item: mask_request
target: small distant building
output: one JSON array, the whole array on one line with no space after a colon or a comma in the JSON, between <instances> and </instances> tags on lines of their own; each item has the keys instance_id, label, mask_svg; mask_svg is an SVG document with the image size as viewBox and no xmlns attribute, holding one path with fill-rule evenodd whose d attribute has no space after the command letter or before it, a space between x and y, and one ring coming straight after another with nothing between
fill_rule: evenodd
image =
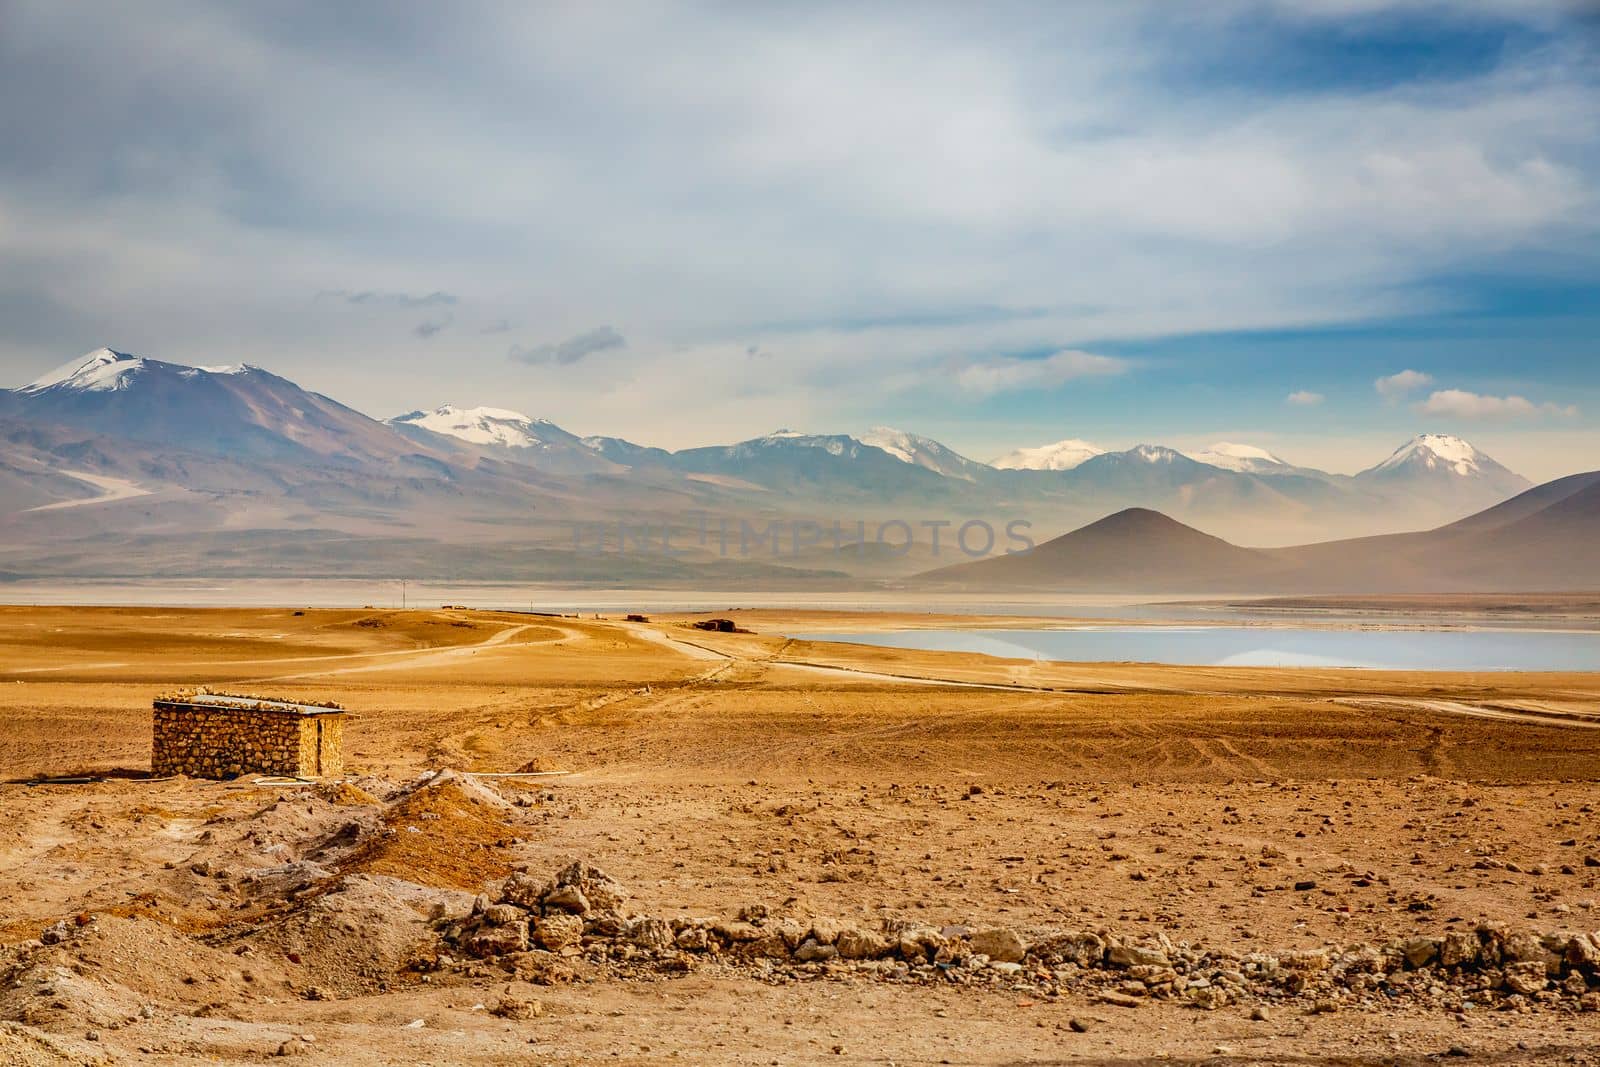
<instances>
[{"instance_id":1,"label":"small distant building","mask_svg":"<svg viewBox=\"0 0 1600 1067\"><path fill-rule=\"evenodd\" d=\"M341 707L198 690L157 698L153 705L152 773L159 778L179 774L208 778L229 778L245 774L265 774L308 778L338 775L343 771L342 740L345 713Z\"/></svg>"}]
</instances>

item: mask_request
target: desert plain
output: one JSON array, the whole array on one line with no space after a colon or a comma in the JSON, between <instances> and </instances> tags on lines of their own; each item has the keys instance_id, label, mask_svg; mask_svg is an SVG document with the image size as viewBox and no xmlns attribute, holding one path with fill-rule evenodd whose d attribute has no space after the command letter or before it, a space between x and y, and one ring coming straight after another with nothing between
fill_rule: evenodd
<instances>
[{"instance_id":1,"label":"desert plain","mask_svg":"<svg viewBox=\"0 0 1600 1067\"><path fill-rule=\"evenodd\" d=\"M1600 1063L1600 925L1600 674L1403 672L1053 663L834 644L785 635L882 627L1018 624L1016 620L902 614L743 610L726 613L746 633L701 632L687 615L553 617L487 610L0 608L0 612L0 1064L255 1062L390 1064L694 1064L1417 1063ZM151 699L191 686L340 702L349 711L342 778L313 784L149 778Z\"/></svg>"}]
</instances>

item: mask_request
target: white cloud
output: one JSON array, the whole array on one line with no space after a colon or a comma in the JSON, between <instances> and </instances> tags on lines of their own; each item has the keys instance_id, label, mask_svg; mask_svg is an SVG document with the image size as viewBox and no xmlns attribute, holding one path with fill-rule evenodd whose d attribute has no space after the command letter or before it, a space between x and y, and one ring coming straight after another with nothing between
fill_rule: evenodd
<instances>
[{"instance_id":1,"label":"white cloud","mask_svg":"<svg viewBox=\"0 0 1600 1067\"><path fill-rule=\"evenodd\" d=\"M1286 399L1287 403L1298 406L1313 406L1320 405L1326 399L1322 393L1306 390L1299 390L1289 393Z\"/></svg>"},{"instance_id":2,"label":"white cloud","mask_svg":"<svg viewBox=\"0 0 1600 1067\"><path fill-rule=\"evenodd\" d=\"M1126 360L1074 350L1064 350L1041 359L1005 358L967 364L956 372L956 381L963 390L980 395L989 395L1025 389L1048 389L1075 379L1119 375L1130 367Z\"/></svg>"},{"instance_id":3,"label":"white cloud","mask_svg":"<svg viewBox=\"0 0 1600 1067\"><path fill-rule=\"evenodd\" d=\"M1394 403L1416 389L1433 383L1434 378L1426 373L1407 369L1394 374L1378 378L1373 382L1376 390L1387 402Z\"/></svg>"},{"instance_id":4,"label":"white cloud","mask_svg":"<svg viewBox=\"0 0 1600 1067\"><path fill-rule=\"evenodd\" d=\"M8 33L0 34L0 277L29 316L0 315L15 381L102 340L198 363L247 338L250 358L376 410L404 410L471 393L601 430L663 438L751 411L751 390L806 397L823 412L978 353L1089 348L1104 340L1340 323L1425 310L1444 299L1415 284L1483 258L1593 247L1600 112L1576 42L1457 78L1285 93L1248 77L1173 81L1218 61L1217 36L1301 9L1301 3L951 5L809 5L777 15L771 5L509 5L484 16L437 5L398 7L376 32L299 6L293 19L179 0L154 10L3 0ZM627 324L628 347L569 365L567 374L508 381L505 340L483 333L511 321L535 341L570 338L604 321ZM393 325L308 296L324 289L366 302L452 302L453 328L395 354ZM971 395L1019 388L1054 371L999 362L960 373ZM1515 20L1544 21L1557 0L1470 0ZM778 354L748 376L725 356L753 343ZM1357 15L1383 0L1315 0L1318 17ZM1420 18L1450 20L1455 5L1407 0Z\"/></svg>"},{"instance_id":5,"label":"white cloud","mask_svg":"<svg viewBox=\"0 0 1600 1067\"><path fill-rule=\"evenodd\" d=\"M1425 401L1415 405L1417 411L1426 414L1448 416L1466 419L1508 419L1547 416L1574 417L1578 414L1577 406L1548 403L1535 403L1519 395L1497 396L1480 394L1458 389L1434 391Z\"/></svg>"}]
</instances>

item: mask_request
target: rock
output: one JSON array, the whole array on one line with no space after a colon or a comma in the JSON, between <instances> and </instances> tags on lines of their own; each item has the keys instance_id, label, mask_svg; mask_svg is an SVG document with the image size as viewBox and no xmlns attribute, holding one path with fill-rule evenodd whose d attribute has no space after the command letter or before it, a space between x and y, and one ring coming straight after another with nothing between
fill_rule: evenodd
<instances>
[{"instance_id":1,"label":"rock","mask_svg":"<svg viewBox=\"0 0 1600 1067\"><path fill-rule=\"evenodd\" d=\"M575 887L593 908L604 911L624 912L629 895L625 888L600 869L584 862L577 861L557 873L555 881L557 887Z\"/></svg>"},{"instance_id":2,"label":"rock","mask_svg":"<svg viewBox=\"0 0 1600 1067\"><path fill-rule=\"evenodd\" d=\"M1440 941L1434 938L1418 937L1406 941L1400 948L1408 965L1413 969L1421 969L1436 961L1440 954Z\"/></svg>"},{"instance_id":3,"label":"rock","mask_svg":"<svg viewBox=\"0 0 1600 1067\"><path fill-rule=\"evenodd\" d=\"M1125 943L1111 945L1107 953L1107 959L1113 966L1126 967L1142 965L1170 966L1170 959L1162 949Z\"/></svg>"},{"instance_id":4,"label":"rock","mask_svg":"<svg viewBox=\"0 0 1600 1067\"><path fill-rule=\"evenodd\" d=\"M292 1037L282 1042L274 1054L279 1057L288 1057L309 1055L312 1050L311 1045L297 1037Z\"/></svg>"},{"instance_id":5,"label":"rock","mask_svg":"<svg viewBox=\"0 0 1600 1067\"><path fill-rule=\"evenodd\" d=\"M1263 1022L1270 1022L1272 1018L1271 1009L1265 1005L1257 1005L1252 1011L1250 1017L1252 1021Z\"/></svg>"},{"instance_id":6,"label":"rock","mask_svg":"<svg viewBox=\"0 0 1600 1067\"><path fill-rule=\"evenodd\" d=\"M1030 952L1036 958L1049 963L1072 963L1085 967L1099 965L1104 959L1106 948L1105 942L1097 934L1086 932L1071 932L1050 937L1032 946Z\"/></svg>"},{"instance_id":7,"label":"rock","mask_svg":"<svg viewBox=\"0 0 1600 1067\"><path fill-rule=\"evenodd\" d=\"M754 941L742 942L738 946L741 955L754 959L786 959L791 951L785 940L776 934L766 934Z\"/></svg>"},{"instance_id":8,"label":"rock","mask_svg":"<svg viewBox=\"0 0 1600 1067\"><path fill-rule=\"evenodd\" d=\"M1015 930L1008 928L990 928L975 931L968 940L973 953L988 956L991 960L1010 963L1020 962L1027 954L1027 945Z\"/></svg>"},{"instance_id":9,"label":"rock","mask_svg":"<svg viewBox=\"0 0 1600 1067\"><path fill-rule=\"evenodd\" d=\"M802 962L819 962L834 959L840 954L838 950L833 944L822 944L814 938L809 938L796 949L794 954L796 959Z\"/></svg>"},{"instance_id":10,"label":"rock","mask_svg":"<svg viewBox=\"0 0 1600 1067\"><path fill-rule=\"evenodd\" d=\"M508 994L502 997L489 1007L489 1012L496 1017L518 1021L525 1021L542 1017L545 1013L545 1006L541 1000Z\"/></svg>"},{"instance_id":11,"label":"rock","mask_svg":"<svg viewBox=\"0 0 1600 1067\"><path fill-rule=\"evenodd\" d=\"M708 950L710 946L710 936L706 929L699 927L686 927L677 933L675 940L678 948L684 951L697 952L703 952Z\"/></svg>"},{"instance_id":12,"label":"rock","mask_svg":"<svg viewBox=\"0 0 1600 1067\"><path fill-rule=\"evenodd\" d=\"M582 890L576 885L558 885L545 894L542 900L543 908L560 910L577 915L582 915L590 910L591 903Z\"/></svg>"},{"instance_id":13,"label":"rock","mask_svg":"<svg viewBox=\"0 0 1600 1067\"><path fill-rule=\"evenodd\" d=\"M898 931L896 950L902 958L911 963L929 963L934 957L947 948L947 940L931 927L915 926Z\"/></svg>"},{"instance_id":14,"label":"rock","mask_svg":"<svg viewBox=\"0 0 1600 1067\"><path fill-rule=\"evenodd\" d=\"M1600 1012L1600 992L1592 992L1580 998L1579 1005L1582 1011L1589 1012Z\"/></svg>"},{"instance_id":15,"label":"rock","mask_svg":"<svg viewBox=\"0 0 1600 1067\"><path fill-rule=\"evenodd\" d=\"M670 924L659 918L644 917L633 921L626 927L626 935L630 942L638 947L653 951L663 951L673 948L676 942Z\"/></svg>"},{"instance_id":16,"label":"rock","mask_svg":"<svg viewBox=\"0 0 1600 1067\"><path fill-rule=\"evenodd\" d=\"M583 933L583 920L576 915L570 914L551 914L533 919L532 938L542 947L553 952L557 952L566 947L580 944Z\"/></svg>"},{"instance_id":17,"label":"rock","mask_svg":"<svg viewBox=\"0 0 1600 1067\"><path fill-rule=\"evenodd\" d=\"M1314 1001L1311 1008L1311 1013L1319 1015L1338 1013L1340 1006L1337 1001L1330 998L1321 998Z\"/></svg>"},{"instance_id":18,"label":"rock","mask_svg":"<svg viewBox=\"0 0 1600 1067\"><path fill-rule=\"evenodd\" d=\"M809 925L790 918L784 918L765 925L767 929L781 938L791 951L796 948L809 936L810 929Z\"/></svg>"},{"instance_id":19,"label":"rock","mask_svg":"<svg viewBox=\"0 0 1600 1067\"><path fill-rule=\"evenodd\" d=\"M1090 1023L1082 1018L1076 1016L1069 1019L1068 1024L1069 1029L1076 1033L1087 1033L1091 1028Z\"/></svg>"},{"instance_id":20,"label":"rock","mask_svg":"<svg viewBox=\"0 0 1600 1067\"><path fill-rule=\"evenodd\" d=\"M1600 932L1576 935L1568 943L1565 954L1567 961L1573 965L1587 971L1591 974L1600 975Z\"/></svg>"},{"instance_id":21,"label":"rock","mask_svg":"<svg viewBox=\"0 0 1600 1067\"><path fill-rule=\"evenodd\" d=\"M742 921L719 921L712 926L712 933L725 941L732 943L739 943L756 941L764 936L764 932L750 922Z\"/></svg>"},{"instance_id":22,"label":"rock","mask_svg":"<svg viewBox=\"0 0 1600 1067\"><path fill-rule=\"evenodd\" d=\"M1145 1002L1142 998L1112 991L1102 991L1096 998L1099 1002L1120 1007L1131 1008L1138 1008Z\"/></svg>"},{"instance_id":23,"label":"rock","mask_svg":"<svg viewBox=\"0 0 1600 1067\"><path fill-rule=\"evenodd\" d=\"M808 937L824 945L833 945L843 927L841 923L831 919L813 919Z\"/></svg>"},{"instance_id":24,"label":"rock","mask_svg":"<svg viewBox=\"0 0 1600 1067\"><path fill-rule=\"evenodd\" d=\"M856 960L880 959L890 954L892 947L886 938L876 933L853 927L846 927L839 932L835 944L842 958Z\"/></svg>"},{"instance_id":25,"label":"rock","mask_svg":"<svg viewBox=\"0 0 1600 1067\"><path fill-rule=\"evenodd\" d=\"M521 908L514 905L501 903L488 906L483 913L484 921L490 925L497 926L507 925L526 919L526 912Z\"/></svg>"},{"instance_id":26,"label":"rock","mask_svg":"<svg viewBox=\"0 0 1600 1067\"><path fill-rule=\"evenodd\" d=\"M1504 974L1504 983L1507 988L1516 993L1528 995L1543 991L1547 984L1546 966L1541 961L1523 961L1507 965Z\"/></svg>"},{"instance_id":27,"label":"rock","mask_svg":"<svg viewBox=\"0 0 1600 1067\"><path fill-rule=\"evenodd\" d=\"M509 876L504 883L500 896L502 902L516 905L526 909L537 909L540 905L541 899L547 888L544 884L525 872L517 872Z\"/></svg>"},{"instance_id":28,"label":"rock","mask_svg":"<svg viewBox=\"0 0 1600 1067\"><path fill-rule=\"evenodd\" d=\"M528 924L521 921L500 926L485 926L469 935L462 946L468 954L480 958L503 955L524 951L528 948Z\"/></svg>"},{"instance_id":29,"label":"rock","mask_svg":"<svg viewBox=\"0 0 1600 1067\"><path fill-rule=\"evenodd\" d=\"M1471 967L1478 961L1480 949L1478 938L1470 934L1459 932L1450 932L1443 938L1439 950L1439 961L1442 966L1453 968Z\"/></svg>"}]
</instances>

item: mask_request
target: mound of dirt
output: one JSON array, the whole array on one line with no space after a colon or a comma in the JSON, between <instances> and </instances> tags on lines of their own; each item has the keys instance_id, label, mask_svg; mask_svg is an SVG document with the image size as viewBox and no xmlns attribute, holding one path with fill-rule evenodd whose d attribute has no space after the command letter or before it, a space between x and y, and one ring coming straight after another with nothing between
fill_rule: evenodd
<instances>
[{"instance_id":1,"label":"mound of dirt","mask_svg":"<svg viewBox=\"0 0 1600 1067\"><path fill-rule=\"evenodd\" d=\"M515 807L482 782L449 770L428 775L383 811L381 829L353 850L338 866L342 872L386 875L428 887L469 890L511 873L508 851L518 835Z\"/></svg>"},{"instance_id":2,"label":"mound of dirt","mask_svg":"<svg viewBox=\"0 0 1600 1067\"><path fill-rule=\"evenodd\" d=\"M64 1067L109 1062L104 1053L87 1049L86 1042L66 1042L29 1027L9 1022L0 1022L0 1064L17 1067Z\"/></svg>"},{"instance_id":3,"label":"mound of dirt","mask_svg":"<svg viewBox=\"0 0 1600 1067\"><path fill-rule=\"evenodd\" d=\"M416 887L385 878L354 875L344 878L336 888L291 911L285 919L252 932L242 943L261 955L283 961L287 982L295 993L307 999L334 999L383 991L432 933L422 911L443 897L419 893Z\"/></svg>"}]
</instances>

